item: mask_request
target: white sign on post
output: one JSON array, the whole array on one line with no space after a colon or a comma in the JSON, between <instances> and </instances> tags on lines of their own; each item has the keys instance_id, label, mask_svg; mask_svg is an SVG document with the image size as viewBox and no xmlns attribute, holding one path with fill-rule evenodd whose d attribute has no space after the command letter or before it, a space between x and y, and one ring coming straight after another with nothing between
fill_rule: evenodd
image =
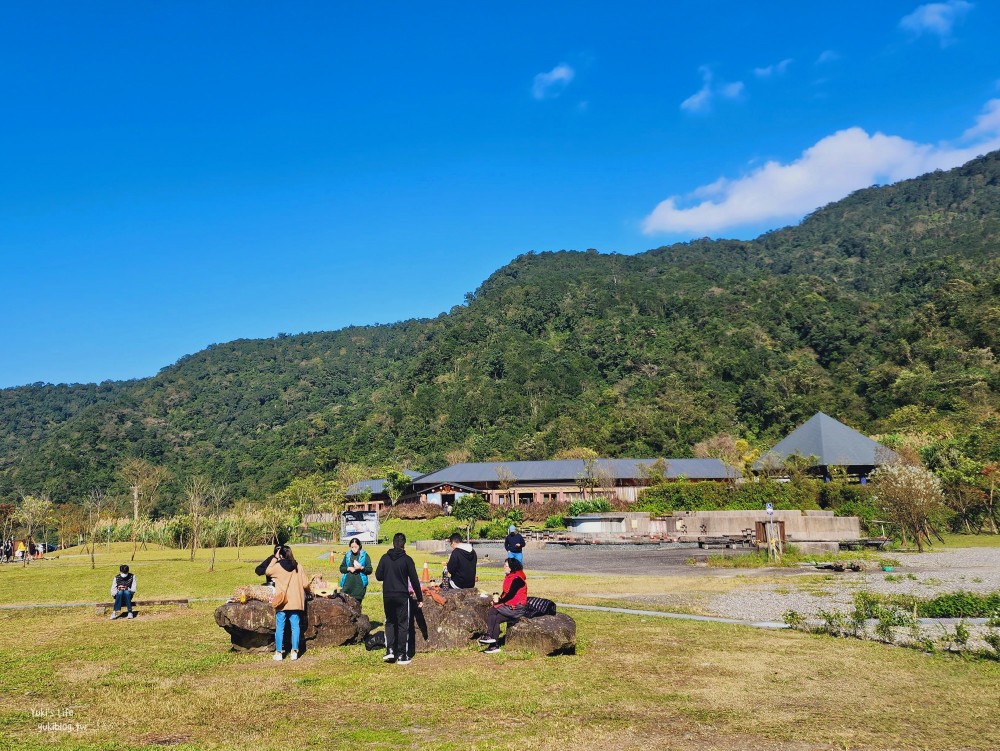
<instances>
[{"instance_id":1,"label":"white sign on post","mask_svg":"<svg viewBox=\"0 0 1000 751\"><path fill-rule=\"evenodd\" d=\"M772 502L767 502L766 505L765 509L768 516L773 516L774 511Z\"/></svg>"}]
</instances>

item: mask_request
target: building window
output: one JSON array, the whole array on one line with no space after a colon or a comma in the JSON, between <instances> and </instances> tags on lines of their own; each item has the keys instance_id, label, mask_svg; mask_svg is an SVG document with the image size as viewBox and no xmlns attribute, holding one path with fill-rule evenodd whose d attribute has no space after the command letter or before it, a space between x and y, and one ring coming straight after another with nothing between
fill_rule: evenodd
<instances>
[{"instance_id":1,"label":"building window","mask_svg":"<svg viewBox=\"0 0 1000 751\"><path fill-rule=\"evenodd\" d=\"M518 493L518 505L531 505L534 501L534 493Z\"/></svg>"},{"instance_id":2,"label":"building window","mask_svg":"<svg viewBox=\"0 0 1000 751\"><path fill-rule=\"evenodd\" d=\"M559 498L559 493L542 493L542 503L554 503L558 502Z\"/></svg>"}]
</instances>

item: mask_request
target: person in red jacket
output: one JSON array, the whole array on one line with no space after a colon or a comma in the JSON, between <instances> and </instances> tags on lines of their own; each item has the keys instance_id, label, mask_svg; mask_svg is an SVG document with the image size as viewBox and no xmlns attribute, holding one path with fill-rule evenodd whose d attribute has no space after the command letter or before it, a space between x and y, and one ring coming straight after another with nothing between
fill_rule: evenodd
<instances>
[{"instance_id":1,"label":"person in red jacket","mask_svg":"<svg viewBox=\"0 0 1000 751\"><path fill-rule=\"evenodd\" d=\"M527 585L522 563L514 558L507 558L504 569L506 575L504 580L501 594L493 596L494 603L487 616L487 631L484 637L479 639L479 643L487 646L483 653L491 654L501 651L497 643L501 623L513 623L520 619L524 614L528 594Z\"/></svg>"}]
</instances>

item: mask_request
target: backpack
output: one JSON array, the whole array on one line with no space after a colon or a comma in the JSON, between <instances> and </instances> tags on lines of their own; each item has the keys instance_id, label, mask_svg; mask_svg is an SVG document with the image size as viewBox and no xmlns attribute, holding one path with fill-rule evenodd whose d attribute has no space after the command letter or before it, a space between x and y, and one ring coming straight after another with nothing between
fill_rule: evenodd
<instances>
[{"instance_id":1,"label":"backpack","mask_svg":"<svg viewBox=\"0 0 1000 751\"><path fill-rule=\"evenodd\" d=\"M365 640L364 643L367 651L383 650L386 648L385 633L382 631L370 634Z\"/></svg>"},{"instance_id":2,"label":"backpack","mask_svg":"<svg viewBox=\"0 0 1000 751\"><path fill-rule=\"evenodd\" d=\"M556 603L549 599L538 597L528 597L525 607L524 616L530 618L556 614Z\"/></svg>"}]
</instances>

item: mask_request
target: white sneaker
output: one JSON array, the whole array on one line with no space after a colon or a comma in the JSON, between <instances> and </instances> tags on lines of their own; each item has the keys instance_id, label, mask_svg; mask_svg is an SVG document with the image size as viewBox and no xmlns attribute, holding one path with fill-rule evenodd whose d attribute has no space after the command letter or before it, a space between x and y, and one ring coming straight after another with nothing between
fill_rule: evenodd
<instances>
[{"instance_id":1,"label":"white sneaker","mask_svg":"<svg viewBox=\"0 0 1000 751\"><path fill-rule=\"evenodd\" d=\"M298 652L294 650L290 652L289 659L293 661L298 659Z\"/></svg>"},{"instance_id":2,"label":"white sneaker","mask_svg":"<svg viewBox=\"0 0 1000 751\"><path fill-rule=\"evenodd\" d=\"M134 619L135 617L134 613L133 612L129 612L127 616L127 619Z\"/></svg>"},{"instance_id":3,"label":"white sneaker","mask_svg":"<svg viewBox=\"0 0 1000 751\"><path fill-rule=\"evenodd\" d=\"M110 616L109 620L113 620L117 619L119 615L117 611L114 611Z\"/></svg>"},{"instance_id":4,"label":"white sneaker","mask_svg":"<svg viewBox=\"0 0 1000 751\"><path fill-rule=\"evenodd\" d=\"M283 658L282 653L276 651L273 656L273 660L276 661L281 661Z\"/></svg>"},{"instance_id":5,"label":"white sneaker","mask_svg":"<svg viewBox=\"0 0 1000 751\"><path fill-rule=\"evenodd\" d=\"M385 662L395 662L395 656L393 652L389 651L384 655L383 660Z\"/></svg>"}]
</instances>

